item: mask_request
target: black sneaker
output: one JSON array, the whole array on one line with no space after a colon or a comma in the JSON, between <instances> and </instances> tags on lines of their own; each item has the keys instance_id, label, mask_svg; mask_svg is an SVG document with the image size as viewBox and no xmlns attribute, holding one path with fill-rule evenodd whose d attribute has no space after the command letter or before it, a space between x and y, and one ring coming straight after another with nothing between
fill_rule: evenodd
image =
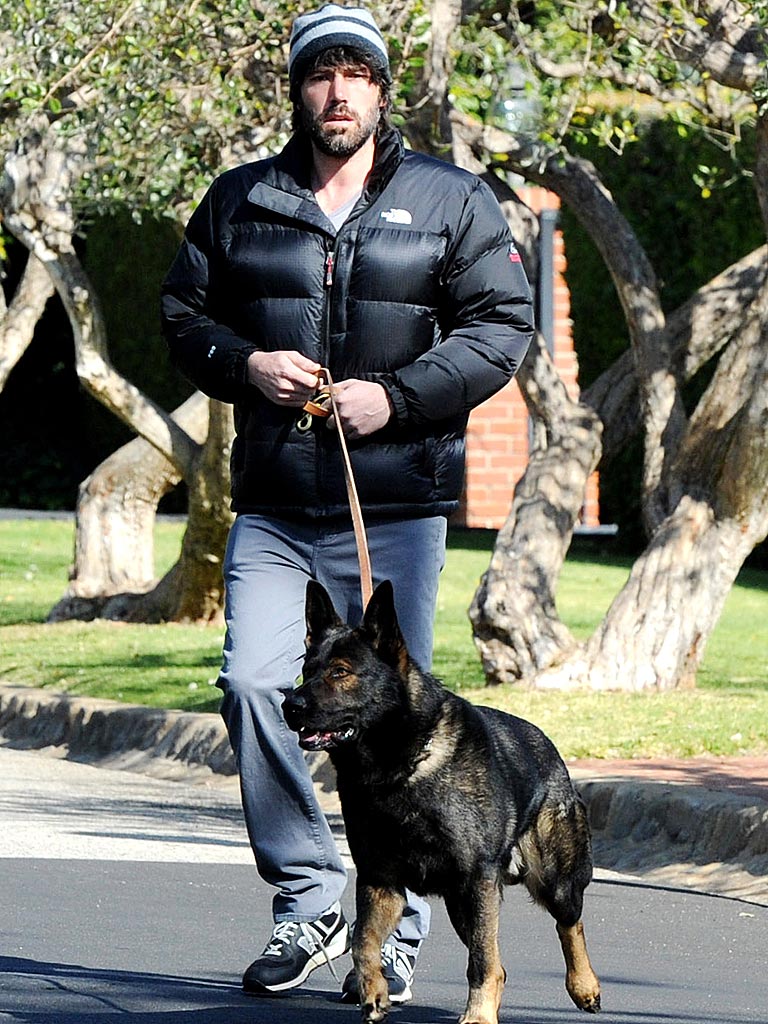
<instances>
[{"instance_id":1,"label":"black sneaker","mask_svg":"<svg viewBox=\"0 0 768 1024\"><path fill-rule=\"evenodd\" d=\"M349 929L340 906L337 902L321 917L309 923L281 922L275 925L270 940L262 954L245 971L242 984L245 993L257 995L281 992L301 985L313 970L326 962L335 976L331 961L347 952L349 945Z\"/></svg>"},{"instance_id":2,"label":"black sneaker","mask_svg":"<svg viewBox=\"0 0 768 1024\"><path fill-rule=\"evenodd\" d=\"M386 942L382 948L382 970L388 986L390 1000L391 1004L402 1004L408 1002L412 999L411 983L415 972L416 954L408 954L397 947L392 943ZM360 997L356 975L354 969L345 977L342 987L342 1001L350 1003L360 1003Z\"/></svg>"}]
</instances>

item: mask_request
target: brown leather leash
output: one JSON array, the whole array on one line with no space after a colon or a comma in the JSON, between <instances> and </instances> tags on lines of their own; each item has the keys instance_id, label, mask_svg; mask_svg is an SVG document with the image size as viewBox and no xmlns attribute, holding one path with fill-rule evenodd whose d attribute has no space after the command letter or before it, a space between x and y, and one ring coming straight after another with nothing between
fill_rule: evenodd
<instances>
[{"instance_id":1,"label":"brown leather leash","mask_svg":"<svg viewBox=\"0 0 768 1024\"><path fill-rule=\"evenodd\" d=\"M352 519L360 573L362 605L364 611L373 593L371 564L362 513L347 445L341 425L334 394L334 385L330 372L327 368L322 368L318 375L319 386L316 394L303 407L305 415L300 418L298 425L300 429L307 430L311 425L312 417L326 418L333 414L343 460L345 481Z\"/></svg>"}]
</instances>

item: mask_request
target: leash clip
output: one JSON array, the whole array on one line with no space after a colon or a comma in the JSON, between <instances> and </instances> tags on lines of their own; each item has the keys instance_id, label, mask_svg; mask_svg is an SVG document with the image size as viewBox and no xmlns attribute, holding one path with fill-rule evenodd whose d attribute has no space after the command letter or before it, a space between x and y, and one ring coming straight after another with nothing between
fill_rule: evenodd
<instances>
[{"instance_id":1,"label":"leash clip","mask_svg":"<svg viewBox=\"0 0 768 1024\"><path fill-rule=\"evenodd\" d=\"M313 421L312 413L308 412L304 412L298 419L296 423L296 429L301 433L306 433L311 429Z\"/></svg>"},{"instance_id":2,"label":"leash clip","mask_svg":"<svg viewBox=\"0 0 768 1024\"><path fill-rule=\"evenodd\" d=\"M332 411L332 400L330 387L329 383L319 383L317 392L303 405L303 414L298 420L296 425L298 430L303 433L311 429L313 422L313 417L326 418L330 416ZM318 379L322 380L322 373Z\"/></svg>"}]
</instances>

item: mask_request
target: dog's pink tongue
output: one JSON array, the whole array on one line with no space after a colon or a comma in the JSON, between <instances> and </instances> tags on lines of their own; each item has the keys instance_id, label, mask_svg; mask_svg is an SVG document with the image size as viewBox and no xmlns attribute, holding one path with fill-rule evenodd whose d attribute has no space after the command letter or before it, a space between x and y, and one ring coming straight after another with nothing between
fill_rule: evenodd
<instances>
[{"instance_id":1,"label":"dog's pink tongue","mask_svg":"<svg viewBox=\"0 0 768 1024\"><path fill-rule=\"evenodd\" d=\"M302 733L300 739L301 746L307 749L324 749L333 743L333 733L327 733L319 732L317 733Z\"/></svg>"}]
</instances>

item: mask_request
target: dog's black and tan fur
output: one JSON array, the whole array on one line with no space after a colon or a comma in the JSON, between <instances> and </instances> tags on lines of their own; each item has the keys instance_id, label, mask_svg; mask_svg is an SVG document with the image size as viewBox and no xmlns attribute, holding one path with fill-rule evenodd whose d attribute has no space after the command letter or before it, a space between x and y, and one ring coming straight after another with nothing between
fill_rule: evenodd
<instances>
[{"instance_id":1,"label":"dog's black and tan fur","mask_svg":"<svg viewBox=\"0 0 768 1024\"><path fill-rule=\"evenodd\" d=\"M323 586L312 581L307 590L307 648L302 685L284 702L287 721L306 749L328 749L334 765L350 849L357 869L357 920L352 948L365 1023L383 1020L388 1008L388 992L381 970L380 948L401 917L405 889L443 897L452 923L468 950L469 1001L459 1024L496 1024L505 976L497 948L501 886L523 882L534 899L553 915L566 964L566 988L577 1008L594 1013L600 1008L600 987L587 953L581 920L583 892L592 874L590 836L585 813L562 761L550 741L534 725L496 710L474 706L444 689L436 679L421 672L409 657L395 616L392 587L385 582L376 589L359 629L341 622Z\"/></svg>"}]
</instances>

